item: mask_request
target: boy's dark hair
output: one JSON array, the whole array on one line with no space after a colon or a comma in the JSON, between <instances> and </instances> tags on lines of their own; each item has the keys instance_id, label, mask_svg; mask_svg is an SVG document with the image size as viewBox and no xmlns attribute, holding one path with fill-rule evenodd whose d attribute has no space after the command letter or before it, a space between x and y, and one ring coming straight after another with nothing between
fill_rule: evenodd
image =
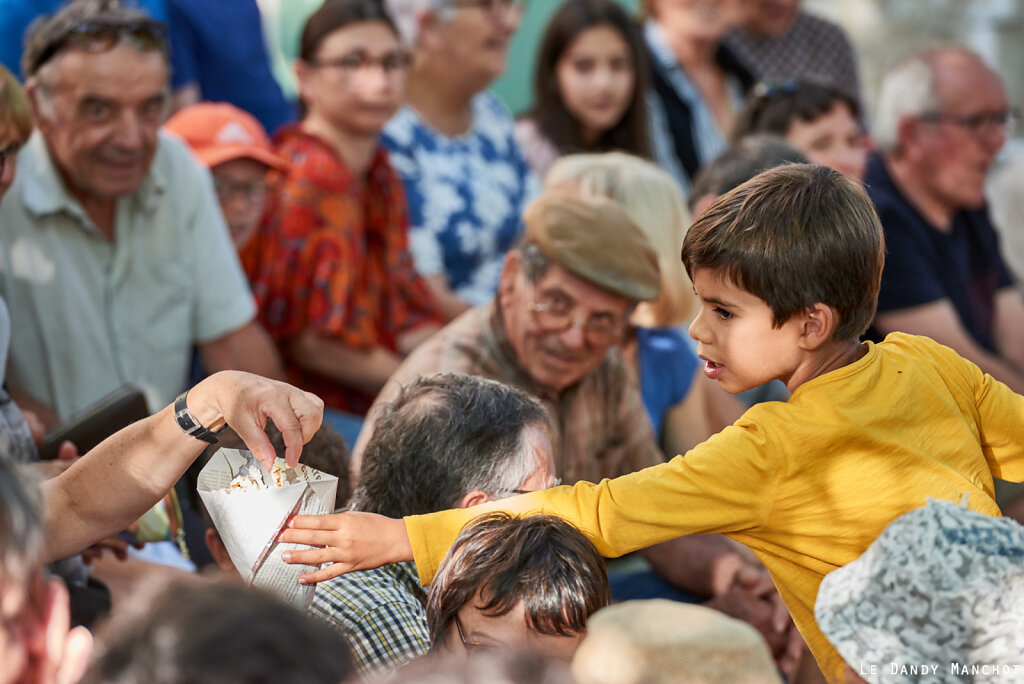
<instances>
[{"instance_id":1,"label":"boy's dark hair","mask_svg":"<svg viewBox=\"0 0 1024 684\"><path fill-rule=\"evenodd\" d=\"M794 79L776 83L759 83L753 88L744 108L738 117L732 135L734 141L752 134L773 134L785 137L793 123L799 120L808 123L826 114L837 104L845 104L855 119L859 119L860 109L858 102L851 96L833 87L819 83Z\"/></svg>"},{"instance_id":2,"label":"boy's dark hair","mask_svg":"<svg viewBox=\"0 0 1024 684\"><path fill-rule=\"evenodd\" d=\"M773 326L781 327L789 318L820 302L835 309L840 319L833 337L837 340L855 339L865 331L874 316L884 258L884 238L878 217L864 189L832 169L808 164L792 164L765 171L712 203L691 227L684 238L682 260L690 278L696 268L719 270L735 284L765 301L773 312Z\"/></svg>"},{"instance_id":3,"label":"boy's dark hair","mask_svg":"<svg viewBox=\"0 0 1024 684\"><path fill-rule=\"evenodd\" d=\"M538 51L533 84L534 106L528 116L534 120L540 132L551 141L562 155L586 151L622 151L648 159L651 155L644 98L647 84L647 59L640 30L624 9L615 0L568 0L553 15L543 35ZM597 27L609 27L616 31L627 45L634 72L634 84L630 102L620 121L602 135L594 145L589 147L583 143L579 123L566 107L557 81L557 64L578 36L585 31Z\"/></svg>"},{"instance_id":4,"label":"boy's dark hair","mask_svg":"<svg viewBox=\"0 0 1024 684\"><path fill-rule=\"evenodd\" d=\"M520 488L537 468L536 456L524 433L531 426L547 430L549 423L547 412L538 401L521 390L488 379L450 373L419 378L405 387L393 401L382 406L371 437L364 451L359 482L351 502L351 508L396 518L458 507L466 494L475 490L484 491L496 498L504 498Z\"/></svg>"},{"instance_id":5,"label":"boy's dark hair","mask_svg":"<svg viewBox=\"0 0 1024 684\"><path fill-rule=\"evenodd\" d=\"M790 163L808 163L805 155L778 136L765 134L749 136L731 143L724 151L701 167L695 177L689 199L689 207L694 213L697 204L701 199L709 195L716 198L737 187L765 170Z\"/></svg>"},{"instance_id":6,"label":"boy's dark hair","mask_svg":"<svg viewBox=\"0 0 1024 684\"><path fill-rule=\"evenodd\" d=\"M357 673L347 642L333 629L265 592L233 583L197 583L168 587L146 612L126 621L108 643L108 649L92 665L82 684L219 684L223 682L242 684L261 684L271 681L282 684L337 684Z\"/></svg>"},{"instance_id":7,"label":"boy's dark hair","mask_svg":"<svg viewBox=\"0 0 1024 684\"><path fill-rule=\"evenodd\" d=\"M431 585L426 609L432 651L447 644L448 633L460 609L467 604L473 604L488 616L502 616L522 602L528 626L543 635L573 636L584 630L589 616L610 603L610 591L604 561L592 543L573 526L557 517L545 515L517 517L499 511L479 518L464 528L443 560Z\"/></svg>"}]
</instances>

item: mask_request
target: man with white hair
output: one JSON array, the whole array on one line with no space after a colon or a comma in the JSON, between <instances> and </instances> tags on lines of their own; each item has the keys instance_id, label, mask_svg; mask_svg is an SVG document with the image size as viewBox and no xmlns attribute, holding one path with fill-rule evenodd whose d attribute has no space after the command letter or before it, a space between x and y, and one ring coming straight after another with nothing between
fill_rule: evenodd
<instances>
[{"instance_id":1,"label":"man with white hair","mask_svg":"<svg viewBox=\"0 0 1024 684\"><path fill-rule=\"evenodd\" d=\"M270 339L254 319L255 307L217 202L209 173L198 165L183 143L159 133L168 101L168 53L163 26L136 10L123 8L110 0L86 0L71 4L36 25L27 40L22 66L38 129L20 155L20 172L0 211L0 292L8 304L14 329L8 376L13 396L53 426L126 382L142 387L152 408L166 405L185 388L196 346L208 372L232 368L280 378L280 364Z\"/></svg>"},{"instance_id":2,"label":"man with white hair","mask_svg":"<svg viewBox=\"0 0 1024 684\"><path fill-rule=\"evenodd\" d=\"M1001 78L975 54L963 48L950 46L916 52L892 70L883 81L874 134L881 153L870 160L865 182L885 230L887 253L874 328L883 335L897 330L927 336L951 348L1018 392L1024 391L1024 301L1001 257L997 238L989 218L984 192L987 173L1005 140L1012 115Z\"/></svg>"}]
</instances>

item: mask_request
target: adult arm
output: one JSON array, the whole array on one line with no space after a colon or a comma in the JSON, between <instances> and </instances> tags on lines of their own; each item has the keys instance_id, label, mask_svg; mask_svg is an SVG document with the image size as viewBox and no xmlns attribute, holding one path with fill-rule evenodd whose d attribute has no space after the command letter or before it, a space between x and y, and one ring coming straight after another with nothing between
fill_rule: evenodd
<instances>
[{"instance_id":1,"label":"adult arm","mask_svg":"<svg viewBox=\"0 0 1024 684\"><path fill-rule=\"evenodd\" d=\"M400 357L387 349L380 346L367 350L354 349L332 338L321 335L307 329L291 341L289 347L290 353L296 364L303 368L334 379L346 385L358 388L372 394L379 392L387 380L398 367L401 361Z\"/></svg>"},{"instance_id":2,"label":"adult arm","mask_svg":"<svg viewBox=\"0 0 1024 684\"><path fill-rule=\"evenodd\" d=\"M980 369L1006 384L1018 393L1024 393L1024 374L1021 369L1006 358L991 353L977 344L963 326L951 300L941 299L936 301L914 307L889 311L876 315L875 326L884 334L897 331L926 336L952 349L965 358L975 363ZM1006 328L1011 328L1008 324L1004 324Z\"/></svg>"},{"instance_id":3,"label":"adult arm","mask_svg":"<svg viewBox=\"0 0 1024 684\"><path fill-rule=\"evenodd\" d=\"M1024 374L1024 295L1014 286L1001 288L996 294L994 330L995 342L1001 356L1005 358Z\"/></svg>"},{"instance_id":4,"label":"adult arm","mask_svg":"<svg viewBox=\"0 0 1024 684\"><path fill-rule=\"evenodd\" d=\"M471 308L471 304L462 299L448 286L446 274L434 274L436 275L425 276L424 279L441 313L446 321L450 321L465 311Z\"/></svg>"},{"instance_id":5,"label":"adult arm","mask_svg":"<svg viewBox=\"0 0 1024 684\"><path fill-rule=\"evenodd\" d=\"M118 432L105 440L59 476L43 483L44 511L48 532L47 561L66 557L105 537L123 530L165 495L208 444L184 433L176 423L172 404L157 413ZM269 467L275 458L274 450L262 429L270 417L283 433L288 464L295 465L303 446L319 428L323 406L319 398L284 383L237 371L227 371L210 376L191 389L187 397L188 407L203 426L214 430L227 425L235 430L258 459Z\"/></svg>"},{"instance_id":6,"label":"adult arm","mask_svg":"<svg viewBox=\"0 0 1024 684\"><path fill-rule=\"evenodd\" d=\"M238 329L210 341L198 344L199 352L206 370L210 373L226 370L241 370L274 379L284 380L284 374L279 357L270 337L257 321L251 321Z\"/></svg>"}]
</instances>

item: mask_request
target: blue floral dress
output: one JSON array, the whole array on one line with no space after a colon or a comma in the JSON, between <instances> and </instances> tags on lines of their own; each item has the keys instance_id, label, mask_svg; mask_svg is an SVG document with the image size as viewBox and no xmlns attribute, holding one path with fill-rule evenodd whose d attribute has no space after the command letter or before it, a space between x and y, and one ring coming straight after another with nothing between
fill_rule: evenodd
<instances>
[{"instance_id":1,"label":"blue floral dress","mask_svg":"<svg viewBox=\"0 0 1024 684\"><path fill-rule=\"evenodd\" d=\"M521 214L539 190L539 183L526 162L514 138L514 123L506 107L492 94L484 92L472 99L472 127L462 136L449 137L437 132L410 107L403 107L385 127L383 142L390 152L390 161L405 183L411 229L410 248L417 268L423 276L445 275L449 286L461 299L473 305L489 302L495 292L505 253L516 243L522 232Z\"/></svg>"}]
</instances>

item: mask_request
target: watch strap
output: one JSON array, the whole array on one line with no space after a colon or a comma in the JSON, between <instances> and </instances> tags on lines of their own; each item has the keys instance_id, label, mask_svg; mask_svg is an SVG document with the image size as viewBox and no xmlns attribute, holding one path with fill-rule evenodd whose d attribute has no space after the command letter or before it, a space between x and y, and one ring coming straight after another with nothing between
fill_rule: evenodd
<instances>
[{"instance_id":1,"label":"watch strap","mask_svg":"<svg viewBox=\"0 0 1024 684\"><path fill-rule=\"evenodd\" d=\"M175 419L180 429L191 437L201 440L210 444L216 444L218 441L217 434L200 424L194 415L187 406L186 398L187 400L188 389L177 397L174 404L174 411Z\"/></svg>"}]
</instances>

